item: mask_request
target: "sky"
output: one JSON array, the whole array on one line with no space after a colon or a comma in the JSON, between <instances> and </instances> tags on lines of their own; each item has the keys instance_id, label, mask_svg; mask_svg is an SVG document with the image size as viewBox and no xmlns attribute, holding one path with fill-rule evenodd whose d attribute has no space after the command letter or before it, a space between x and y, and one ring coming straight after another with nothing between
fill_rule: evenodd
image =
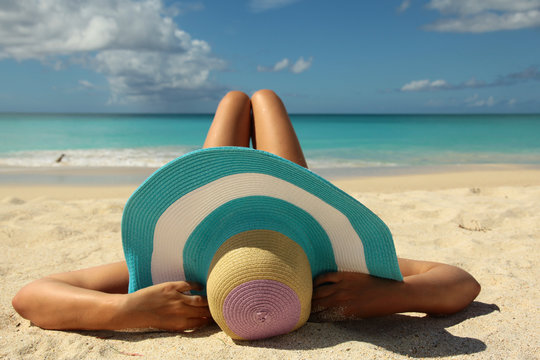
<instances>
[{"instance_id":1,"label":"sky","mask_svg":"<svg viewBox=\"0 0 540 360\"><path fill-rule=\"evenodd\" d=\"M260 88L269 88L279 93L290 113L540 113L540 0L196 0L190 1L142 0L0 0L0 112L192 113L213 113L222 95L231 90L240 90L250 94Z\"/></svg>"}]
</instances>

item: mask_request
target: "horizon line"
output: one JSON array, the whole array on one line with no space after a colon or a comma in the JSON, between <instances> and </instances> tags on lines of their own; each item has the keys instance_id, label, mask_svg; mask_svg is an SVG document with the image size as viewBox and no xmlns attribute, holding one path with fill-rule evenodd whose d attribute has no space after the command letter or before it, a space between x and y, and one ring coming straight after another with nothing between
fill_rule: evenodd
<instances>
[{"instance_id":1,"label":"horizon line","mask_svg":"<svg viewBox=\"0 0 540 360\"><path fill-rule=\"evenodd\" d=\"M488 112L484 113L478 112L395 112L323 112L316 113L304 112L288 112L289 116L356 116L386 116L391 115L400 116L414 116L469 115L529 115L540 115L540 112ZM178 115L203 116L212 116L216 112L68 112L46 111L0 111L0 115L86 115L131 116L174 116Z\"/></svg>"}]
</instances>

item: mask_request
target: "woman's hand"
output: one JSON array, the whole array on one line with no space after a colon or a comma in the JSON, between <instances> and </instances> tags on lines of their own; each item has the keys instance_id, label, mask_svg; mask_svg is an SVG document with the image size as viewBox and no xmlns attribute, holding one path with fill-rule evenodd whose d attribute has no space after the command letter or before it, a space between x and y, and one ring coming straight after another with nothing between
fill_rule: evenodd
<instances>
[{"instance_id":1,"label":"woman's hand","mask_svg":"<svg viewBox=\"0 0 540 360\"><path fill-rule=\"evenodd\" d=\"M323 320L339 320L364 318L384 315L401 311L402 305L395 296L404 292L404 283L380 278L361 273L347 272L335 272L321 275L315 279L312 306L312 313L316 314L314 319Z\"/></svg>"},{"instance_id":2,"label":"woman's hand","mask_svg":"<svg viewBox=\"0 0 540 360\"><path fill-rule=\"evenodd\" d=\"M12 302L14 308L22 316L40 327L48 329L58 329L115 330L131 328L155 328L178 331L202 327L211 321L210 314L206 300L202 297L185 294L185 291L201 289L198 285L185 282L173 282L154 285L127 295L129 279L128 270L125 261L111 264L76 271L52 275L35 281L27 285L17 293Z\"/></svg>"},{"instance_id":3,"label":"woman's hand","mask_svg":"<svg viewBox=\"0 0 540 360\"><path fill-rule=\"evenodd\" d=\"M121 314L128 327L143 328L154 328L172 331L180 331L202 327L212 321L210 313L206 299L197 295L189 295L184 293L191 290L201 290L200 286L195 284L180 281L164 283L145 288L133 293L126 295L125 300L122 305Z\"/></svg>"},{"instance_id":4,"label":"woman's hand","mask_svg":"<svg viewBox=\"0 0 540 360\"><path fill-rule=\"evenodd\" d=\"M480 291L480 285L469 273L457 267L440 263L402 259L398 259L400 268L404 278L403 282L384 279L360 273L342 272L324 274L315 279L312 306L314 320L338 320L379 316L402 312L422 312L432 314L450 314L462 310L474 300Z\"/></svg>"}]
</instances>

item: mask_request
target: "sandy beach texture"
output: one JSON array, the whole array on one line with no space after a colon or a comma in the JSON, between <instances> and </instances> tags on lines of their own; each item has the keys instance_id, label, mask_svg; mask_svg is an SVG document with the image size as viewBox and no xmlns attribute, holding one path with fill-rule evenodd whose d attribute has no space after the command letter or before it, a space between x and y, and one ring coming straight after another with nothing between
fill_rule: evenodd
<instances>
[{"instance_id":1,"label":"sandy beach texture","mask_svg":"<svg viewBox=\"0 0 540 360\"><path fill-rule=\"evenodd\" d=\"M76 186L0 185L0 273L2 280L0 311L0 359L120 359L135 358L158 359L393 359L410 358L487 359L538 359L540 352L539 280L540 276L540 170L509 168L485 168L475 171L335 180L337 184L377 213L393 230L398 256L445 262L461 266L473 274L482 285L482 292L470 307L456 315L438 318L417 314L400 314L376 319L329 323L310 322L295 333L256 342L234 342L214 325L194 333L83 331L44 331L23 319L11 308L11 300L17 290L30 281L48 274L122 260L120 223L123 205L135 186Z\"/></svg>"}]
</instances>

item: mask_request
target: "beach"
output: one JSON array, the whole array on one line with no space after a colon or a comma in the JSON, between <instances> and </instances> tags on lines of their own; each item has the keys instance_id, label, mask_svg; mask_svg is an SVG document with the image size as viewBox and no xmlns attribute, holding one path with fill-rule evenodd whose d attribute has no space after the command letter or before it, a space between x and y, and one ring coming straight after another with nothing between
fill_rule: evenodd
<instances>
[{"instance_id":1,"label":"beach","mask_svg":"<svg viewBox=\"0 0 540 360\"><path fill-rule=\"evenodd\" d=\"M295 360L390 359L540 360L540 1L453 0L339 1L263 0L232 1L170 0L0 0L0 360L219 359ZM360 315L414 310L444 313L462 309L450 316L412 312L362 319ZM183 332L123 327L185 328L203 322L211 325ZM256 341L236 341L226 334L252 339L272 334L281 335ZM86 328L99 330L45 330L39 326ZM186 296L210 294L209 300Z\"/></svg>"},{"instance_id":2,"label":"beach","mask_svg":"<svg viewBox=\"0 0 540 360\"><path fill-rule=\"evenodd\" d=\"M516 165L483 165L424 172L358 177L333 177L331 181L367 206L386 222L393 234L398 257L438 261L457 265L472 273L482 286L481 294L466 310L452 316L434 317L414 313L398 314L381 318L327 323L310 322L293 333L261 341L237 342L230 339L215 325L190 333L174 333L154 331L49 331L40 329L18 315L11 306L11 299L24 284L51 273L67 271L122 260L120 222L125 201L136 187L137 183L93 184L72 182L67 184L11 182L0 183L0 239L2 287L0 307L0 359L124 359L128 358L167 359L267 358L272 359L390 359L413 358L492 359L537 359L540 352L538 280L540 276L538 240L540 236L540 172L539 168Z\"/></svg>"}]
</instances>

